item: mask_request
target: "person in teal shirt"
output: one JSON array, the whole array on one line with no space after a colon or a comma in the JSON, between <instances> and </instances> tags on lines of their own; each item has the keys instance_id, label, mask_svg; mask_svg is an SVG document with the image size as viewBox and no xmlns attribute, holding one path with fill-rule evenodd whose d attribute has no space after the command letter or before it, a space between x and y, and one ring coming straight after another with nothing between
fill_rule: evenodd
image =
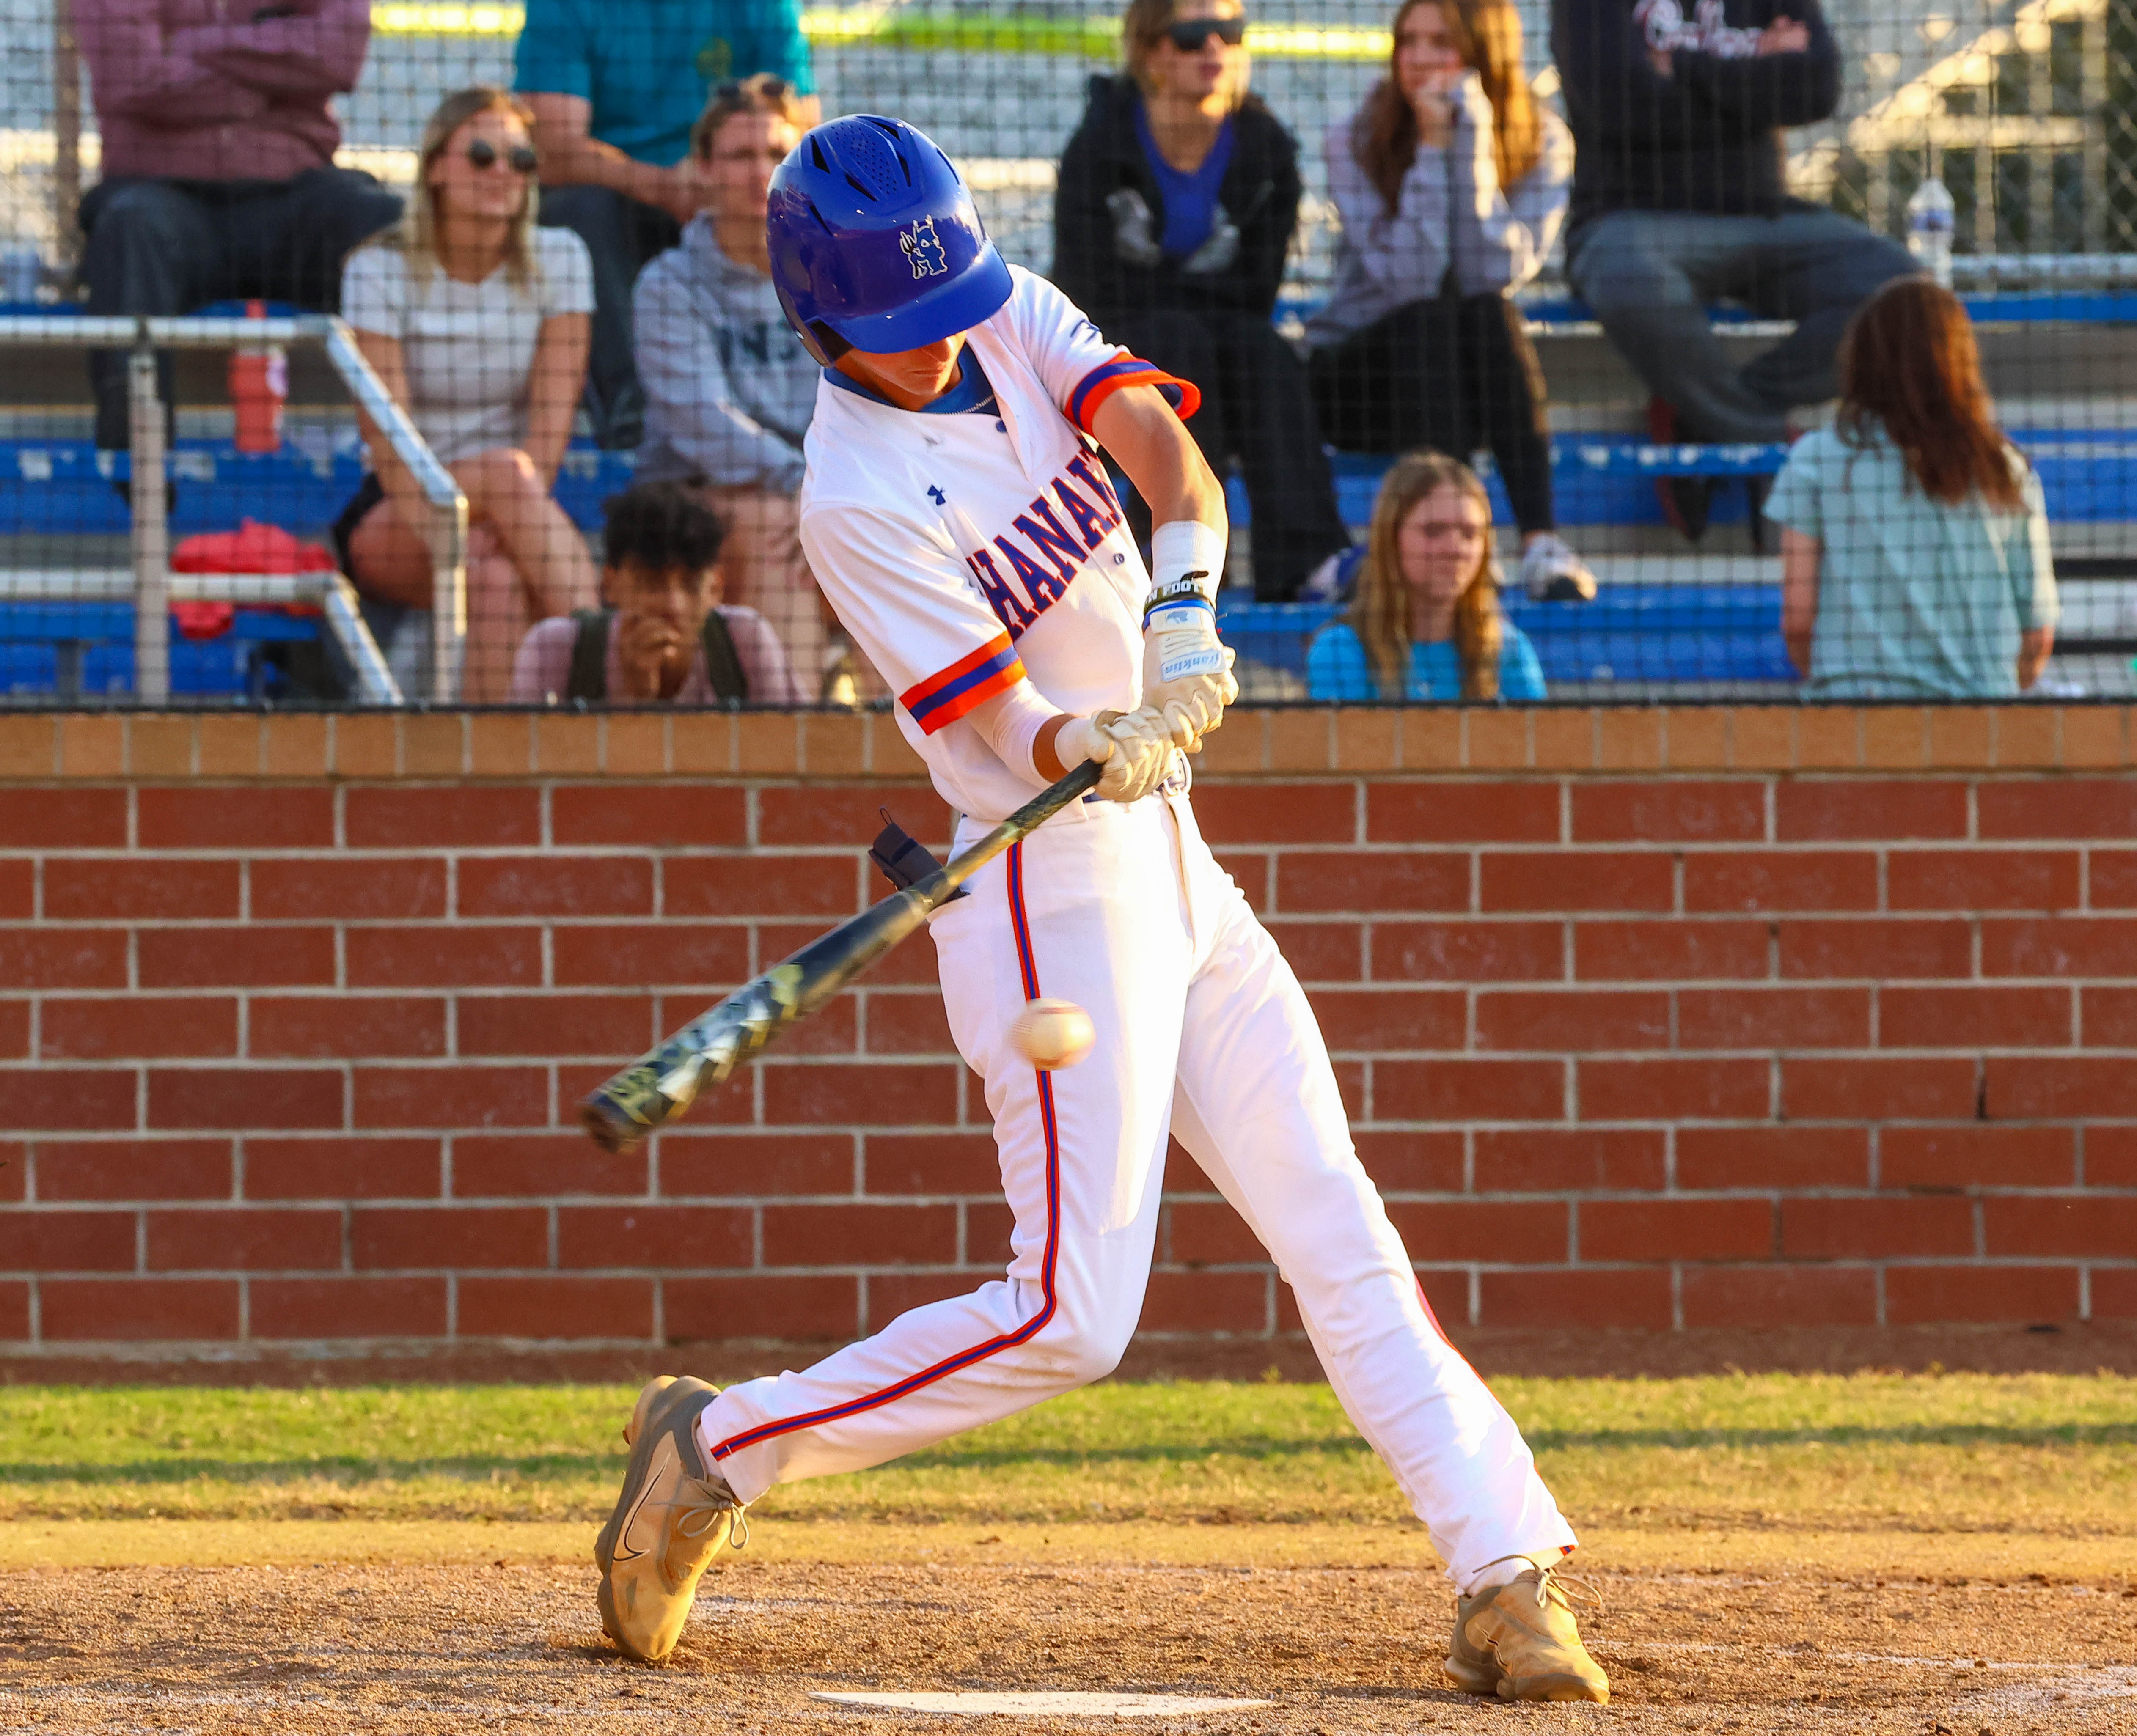
<instances>
[{"instance_id":1,"label":"person in teal shirt","mask_svg":"<svg viewBox=\"0 0 2137 1736\"><path fill-rule=\"evenodd\" d=\"M1537 701L1546 698L1542 671L1531 641L1500 610L1493 562L1491 506L1482 482L1467 464L1435 451L1408 454L1390 468L1378 494L1354 604L1346 615L1322 630L1309 649L1306 673L1310 698L1318 701Z\"/></svg>"},{"instance_id":2,"label":"person in teal shirt","mask_svg":"<svg viewBox=\"0 0 2137 1736\"><path fill-rule=\"evenodd\" d=\"M542 158L541 223L573 230L586 243L593 264L596 304L585 406L601 445L634 448L643 433L644 399L632 359L631 300L636 278L647 260L678 244L681 228L705 203L705 192L692 167L690 131L714 90L758 72L774 75L802 95L806 126L818 119L809 47L801 32L798 0L528 0L515 53L514 87L535 114L534 142Z\"/></svg>"}]
</instances>

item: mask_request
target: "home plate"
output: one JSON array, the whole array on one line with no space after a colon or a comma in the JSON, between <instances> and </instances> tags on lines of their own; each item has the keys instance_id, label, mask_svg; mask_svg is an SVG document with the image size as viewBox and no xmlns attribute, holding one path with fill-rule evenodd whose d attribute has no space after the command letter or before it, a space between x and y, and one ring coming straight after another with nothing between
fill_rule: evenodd
<instances>
[{"instance_id":1,"label":"home plate","mask_svg":"<svg viewBox=\"0 0 2137 1736\"><path fill-rule=\"evenodd\" d=\"M1141 1717L1203 1714L1264 1707L1273 1704L1268 1700L1122 1692L1044 1690L1033 1691L815 1692L811 1698L853 1706L952 1714L1030 1716Z\"/></svg>"}]
</instances>

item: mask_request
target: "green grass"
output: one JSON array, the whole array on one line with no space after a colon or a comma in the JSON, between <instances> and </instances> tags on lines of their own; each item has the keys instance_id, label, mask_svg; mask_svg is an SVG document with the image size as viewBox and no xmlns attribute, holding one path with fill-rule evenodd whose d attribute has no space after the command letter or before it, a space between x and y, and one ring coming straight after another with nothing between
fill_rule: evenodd
<instances>
[{"instance_id":1,"label":"green grass","mask_svg":"<svg viewBox=\"0 0 2137 1736\"><path fill-rule=\"evenodd\" d=\"M1522 1425L1561 1503L1578 1522L1662 1528L1721 1524L1812 1529L2010 1530L2067 1535L2137 1534L2137 1379L2117 1376L1743 1376L1650 1381L1500 1379L1493 1386ZM455 1387L300 1390L0 1388L0 1518L593 1520L606 1513L621 1467L628 1388L595 1387ZM1323 1385L1183 1383L1100 1385L869 1473L815 1481L774 1492L766 1508L784 1518L846 1522L1395 1523L1404 1514L1393 1486Z\"/></svg>"}]
</instances>

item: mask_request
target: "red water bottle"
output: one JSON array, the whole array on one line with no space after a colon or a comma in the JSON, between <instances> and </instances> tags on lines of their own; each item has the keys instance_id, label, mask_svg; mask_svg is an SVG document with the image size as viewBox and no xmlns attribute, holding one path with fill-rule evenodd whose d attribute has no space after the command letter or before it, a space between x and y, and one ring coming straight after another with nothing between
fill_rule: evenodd
<instances>
[{"instance_id":1,"label":"red water bottle","mask_svg":"<svg viewBox=\"0 0 2137 1736\"><path fill-rule=\"evenodd\" d=\"M228 390L236 413L236 446L240 452L256 454L276 452L281 445L283 408L287 396L286 352L279 345L244 343L234 348L228 366ZM248 319L265 319L265 305L256 299L247 303Z\"/></svg>"}]
</instances>

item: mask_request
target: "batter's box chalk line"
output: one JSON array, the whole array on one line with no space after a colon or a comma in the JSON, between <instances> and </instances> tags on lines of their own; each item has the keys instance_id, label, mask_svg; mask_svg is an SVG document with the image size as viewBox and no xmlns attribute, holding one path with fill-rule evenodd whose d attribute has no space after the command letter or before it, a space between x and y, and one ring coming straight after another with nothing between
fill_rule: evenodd
<instances>
[{"instance_id":1,"label":"batter's box chalk line","mask_svg":"<svg viewBox=\"0 0 2137 1736\"><path fill-rule=\"evenodd\" d=\"M813 1692L811 1699L858 1708L966 1715L1122 1718L1188 1715L1264 1708L1274 1704L1268 1700L1146 1693L1058 1690L1019 1691Z\"/></svg>"}]
</instances>

